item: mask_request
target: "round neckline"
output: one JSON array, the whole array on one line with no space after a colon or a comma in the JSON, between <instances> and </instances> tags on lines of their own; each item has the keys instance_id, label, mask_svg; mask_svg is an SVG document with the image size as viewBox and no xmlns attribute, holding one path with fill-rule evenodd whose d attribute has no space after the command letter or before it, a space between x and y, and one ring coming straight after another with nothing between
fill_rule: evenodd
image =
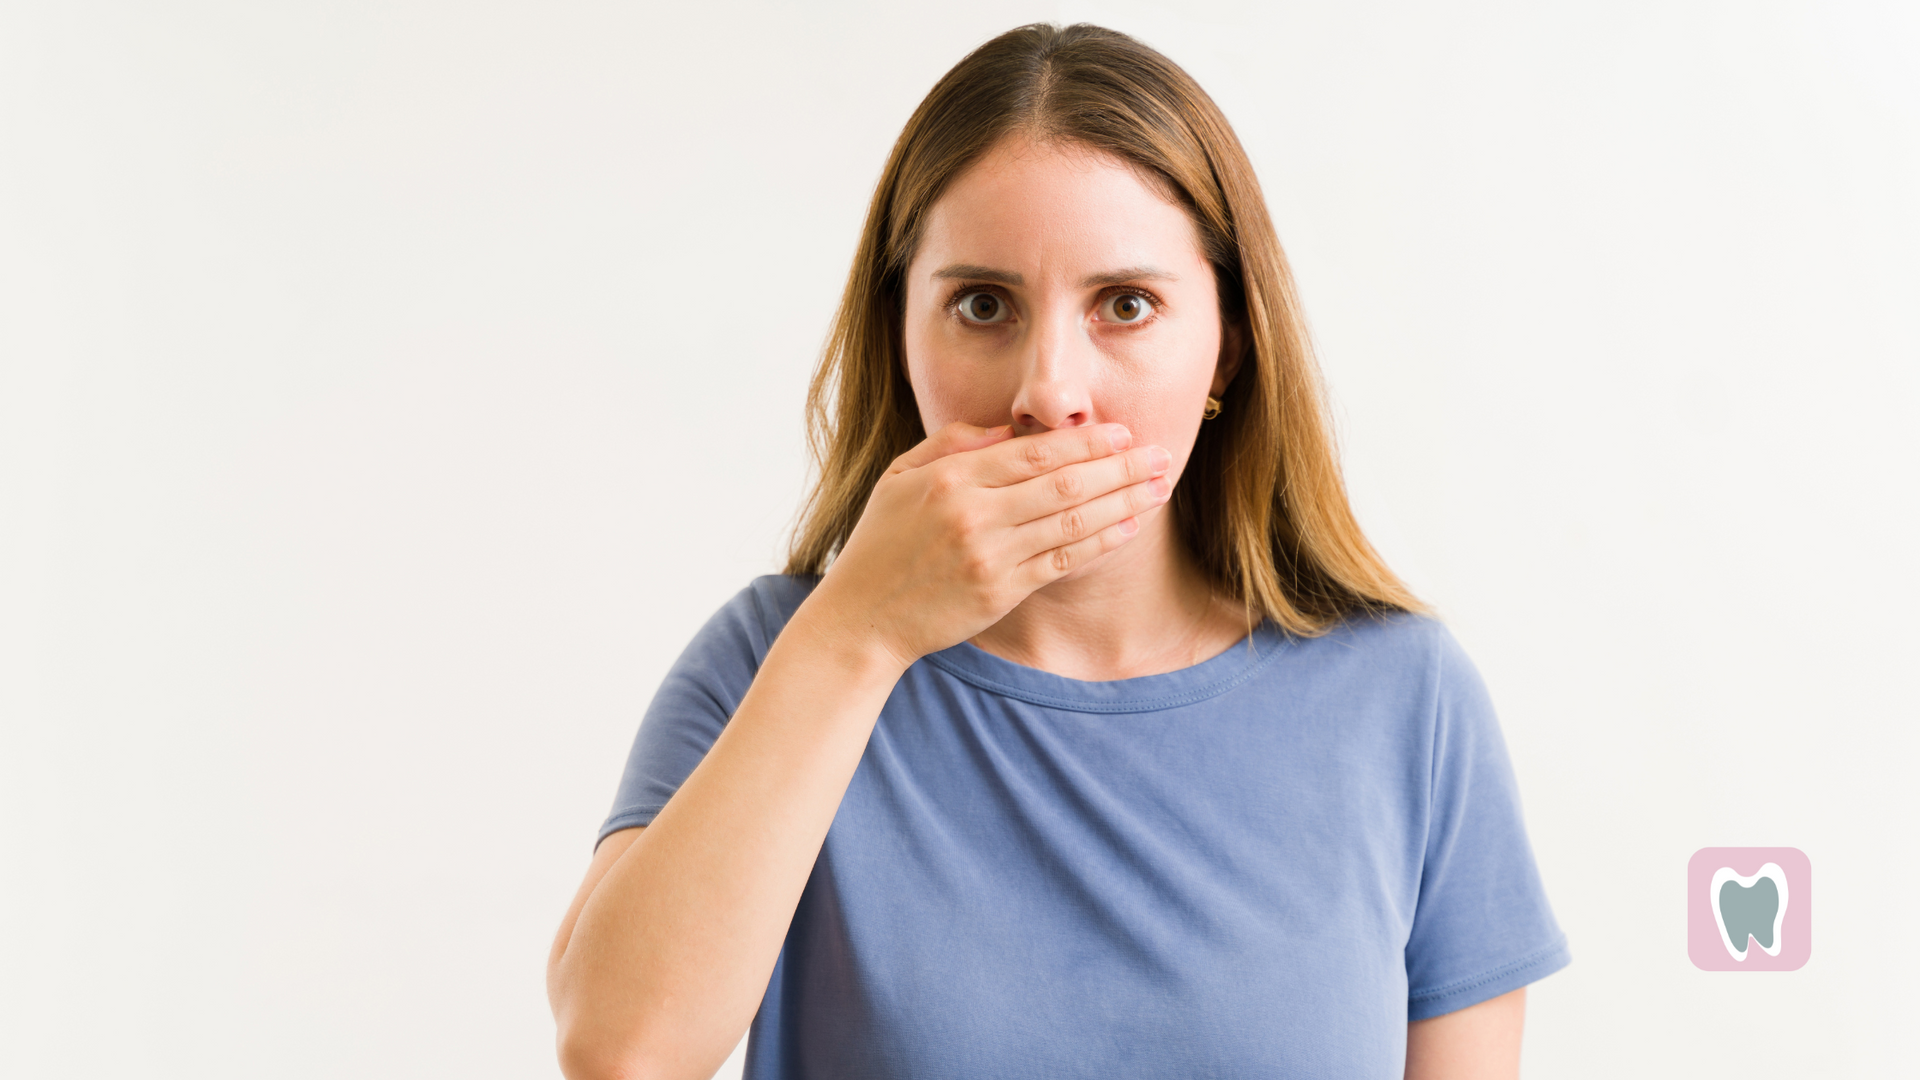
<instances>
[{"instance_id":1,"label":"round neckline","mask_svg":"<svg viewBox=\"0 0 1920 1080\"><path fill-rule=\"evenodd\" d=\"M977 688L1049 708L1090 713L1134 713L1176 708L1220 695L1250 679L1282 652L1288 637L1268 619L1223 652L1197 664L1174 671L1109 681L1086 681L1059 675L1004 659L966 641L924 657L927 662Z\"/></svg>"}]
</instances>

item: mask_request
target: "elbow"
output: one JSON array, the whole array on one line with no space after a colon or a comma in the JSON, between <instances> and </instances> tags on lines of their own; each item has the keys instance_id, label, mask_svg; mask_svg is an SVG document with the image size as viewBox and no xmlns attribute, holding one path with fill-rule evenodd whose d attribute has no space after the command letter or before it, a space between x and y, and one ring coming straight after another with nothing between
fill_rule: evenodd
<instances>
[{"instance_id":1,"label":"elbow","mask_svg":"<svg viewBox=\"0 0 1920 1080\"><path fill-rule=\"evenodd\" d=\"M592 1039L563 1029L557 1041L559 1065L565 1080L664 1080L664 1074L629 1048L613 1046L603 1039Z\"/></svg>"},{"instance_id":2,"label":"elbow","mask_svg":"<svg viewBox=\"0 0 1920 1080\"><path fill-rule=\"evenodd\" d=\"M582 994L579 987L561 987L555 980L556 1057L565 1080L708 1080L722 1064L726 1053L714 1058L686 1038L678 1025L655 1010L609 1007L608 993Z\"/></svg>"},{"instance_id":3,"label":"elbow","mask_svg":"<svg viewBox=\"0 0 1920 1080\"><path fill-rule=\"evenodd\" d=\"M548 971L548 990L556 1024L555 1048L561 1073L568 1080L663 1080L665 1074L646 1052L642 1040L636 1039L628 1025L587 1006L576 980L571 978L561 948L557 947Z\"/></svg>"}]
</instances>

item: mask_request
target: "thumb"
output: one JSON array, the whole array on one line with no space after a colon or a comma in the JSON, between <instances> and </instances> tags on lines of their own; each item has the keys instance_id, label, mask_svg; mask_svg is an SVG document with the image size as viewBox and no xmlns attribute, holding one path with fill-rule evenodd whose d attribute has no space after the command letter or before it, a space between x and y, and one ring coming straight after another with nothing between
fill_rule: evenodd
<instances>
[{"instance_id":1,"label":"thumb","mask_svg":"<svg viewBox=\"0 0 1920 1080\"><path fill-rule=\"evenodd\" d=\"M888 474L896 474L921 467L948 455L984 448L1013 437L1012 425L1003 425L993 428L982 428L959 420L946 425L896 459L888 470Z\"/></svg>"}]
</instances>

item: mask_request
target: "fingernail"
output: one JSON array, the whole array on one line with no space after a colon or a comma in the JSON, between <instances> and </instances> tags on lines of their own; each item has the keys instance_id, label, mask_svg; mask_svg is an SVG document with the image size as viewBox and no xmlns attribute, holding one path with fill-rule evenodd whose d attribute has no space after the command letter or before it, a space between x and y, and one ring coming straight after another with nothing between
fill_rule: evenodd
<instances>
[{"instance_id":1,"label":"fingernail","mask_svg":"<svg viewBox=\"0 0 1920 1080\"><path fill-rule=\"evenodd\" d=\"M1131 443L1131 433L1123 426L1116 425L1109 429L1109 436L1112 449L1116 451L1125 450Z\"/></svg>"},{"instance_id":2,"label":"fingernail","mask_svg":"<svg viewBox=\"0 0 1920 1080\"><path fill-rule=\"evenodd\" d=\"M1157 477L1149 481L1149 491L1157 498L1163 500L1170 496L1171 482L1164 477Z\"/></svg>"},{"instance_id":3,"label":"fingernail","mask_svg":"<svg viewBox=\"0 0 1920 1080\"><path fill-rule=\"evenodd\" d=\"M1161 447L1152 447L1148 455L1148 463L1151 470L1156 473L1165 471L1170 467L1171 459L1170 453Z\"/></svg>"},{"instance_id":4,"label":"fingernail","mask_svg":"<svg viewBox=\"0 0 1920 1080\"><path fill-rule=\"evenodd\" d=\"M1118 527L1121 533L1126 536L1134 535L1138 530L1139 526L1136 518L1128 518L1119 523Z\"/></svg>"}]
</instances>

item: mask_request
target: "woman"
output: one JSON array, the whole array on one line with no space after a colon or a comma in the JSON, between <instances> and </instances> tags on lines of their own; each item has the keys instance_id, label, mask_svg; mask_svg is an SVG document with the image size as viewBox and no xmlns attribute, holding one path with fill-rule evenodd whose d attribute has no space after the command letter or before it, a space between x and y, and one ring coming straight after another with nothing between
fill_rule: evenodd
<instances>
[{"instance_id":1,"label":"woman","mask_svg":"<svg viewBox=\"0 0 1920 1080\"><path fill-rule=\"evenodd\" d=\"M549 985L569 1077L707 1077L750 1026L748 1077L1493 1076L1517 1074L1523 986L1570 962L1535 870L1499 728L1472 665L1367 545L1345 501L1295 294L1248 161L1220 112L1177 66L1129 37L1094 27L1024 26L987 43L943 77L905 127L880 181L810 405L821 471L784 575L755 580L709 622L675 665L646 715L591 867L553 947Z\"/></svg>"}]
</instances>

